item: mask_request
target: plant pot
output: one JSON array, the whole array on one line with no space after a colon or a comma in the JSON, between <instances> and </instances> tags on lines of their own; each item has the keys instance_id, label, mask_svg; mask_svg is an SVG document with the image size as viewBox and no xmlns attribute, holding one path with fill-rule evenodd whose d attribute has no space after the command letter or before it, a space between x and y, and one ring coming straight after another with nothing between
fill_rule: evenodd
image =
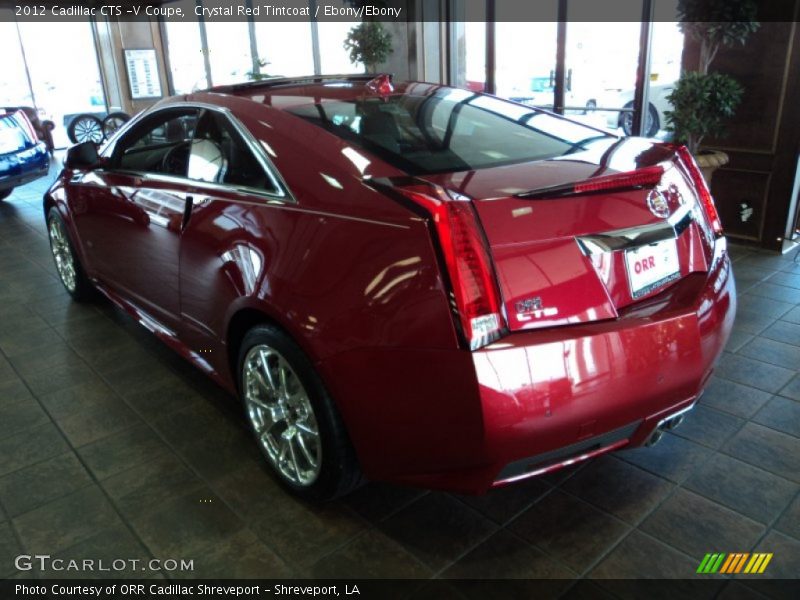
<instances>
[{"instance_id":1,"label":"plant pot","mask_svg":"<svg viewBox=\"0 0 800 600\"><path fill-rule=\"evenodd\" d=\"M716 169L729 163L729 156L725 153L720 151L706 150L701 150L695 155L695 159L699 168L703 175L707 184L710 187L713 174Z\"/></svg>"}]
</instances>

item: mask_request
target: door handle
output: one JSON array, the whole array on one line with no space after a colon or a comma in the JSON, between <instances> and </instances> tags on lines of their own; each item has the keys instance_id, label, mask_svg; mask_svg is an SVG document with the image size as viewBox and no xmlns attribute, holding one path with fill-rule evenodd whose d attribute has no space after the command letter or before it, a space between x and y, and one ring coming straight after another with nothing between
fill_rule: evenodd
<instances>
[{"instance_id":1,"label":"door handle","mask_svg":"<svg viewBox=\"0 0 800 600\"><path fill-rule=\"evenodd\" d=\"M185 230L188 224L189 220L191 216L193 205L194 200L192 195L187 195L185 201L184 212L181 230Z\"/></svg>"}]
</instances>

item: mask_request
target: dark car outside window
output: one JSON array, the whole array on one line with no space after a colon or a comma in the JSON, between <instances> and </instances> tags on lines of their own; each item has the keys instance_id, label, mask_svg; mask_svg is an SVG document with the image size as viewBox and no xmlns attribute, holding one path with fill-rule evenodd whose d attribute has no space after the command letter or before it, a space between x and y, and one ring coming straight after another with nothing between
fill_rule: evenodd
<instances>
[{"instance_id":1,"label":"dark car outside window","mask_svg":"<svg viewBox=\"0 0 800 600\"><path fill-rule=\"evenodd\" d=\"M290 112L320 126L346 140L376 154L390 164L413 175L478 169L553 158L597 149L597 145L608 146L619 139L612 135L551 114L488 96L461 90L446 89L431 95L403 94L387 98L369 97L353 101L323 100L317 103L290 108Z\"/></svg>"}]
</instances>

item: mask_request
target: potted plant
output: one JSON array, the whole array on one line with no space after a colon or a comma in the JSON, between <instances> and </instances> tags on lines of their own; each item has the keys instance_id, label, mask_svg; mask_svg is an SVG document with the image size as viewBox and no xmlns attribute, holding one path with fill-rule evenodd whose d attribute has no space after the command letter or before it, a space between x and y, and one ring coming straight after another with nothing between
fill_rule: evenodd
<instances>
[{"instance_id":1,"label":"potted plant","mask_svg":"<svg viewBox=\"0 0 800 600\"><path fill-rule=\"evenodd\" d=\"M758 29L759 23L755 21L757 6L755 0L679 0L678 5L679 26L681 31L699 44L699 57L697 70L684 71L668 98L672 108L666 115L668 130L672 131L674 141L685 144L695 157L708 183L714 170L728 162L728 156L724 152L699 149L705 136L724 136L726 123L734 114L743 96L743 88L732 76L722 73L710 71L710 67L720 48L744 44L749 36Z\"/></svg>"},{"instance_id":2,"label":"potted plant","mask_svg":"<svg viewBox=\"0 0 800 600\"><path fill-rule=\"evenodd\" d=\"M344 47L349 53L350 59L353 64L363 63L366 73L375 73L381 63L385 62L393 51L391 42L392 38L390 33L378 22L362 22L350 30L344 42Z\"/></svg>"}]
</instances>

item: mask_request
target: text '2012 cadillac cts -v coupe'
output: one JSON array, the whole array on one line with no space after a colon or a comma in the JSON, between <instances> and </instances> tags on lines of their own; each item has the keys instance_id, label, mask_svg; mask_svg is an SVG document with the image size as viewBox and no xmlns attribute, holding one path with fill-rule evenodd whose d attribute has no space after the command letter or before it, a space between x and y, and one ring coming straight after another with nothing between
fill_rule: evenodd
<instances>
[{"instance_id":1,"label":"text '2012 cadillac cts -v coupe'","mask_svg":"<svg viewBox=\"0 0 800 600\"><path fill-rule=\"evenodd\" d=\"M644 444L677 423L699 396L730 333L735 311L734 281L720 222L707 186L686 148L637 138L620 138L555 115L486 95L439 85L355 76L270 80L220 88L162 101L126 125L99 152L90 142L71 148L64 171L43 199L53 253L62 282L77 300L98 289L225 388L240 396L260 448L282 484L298 494L319 500L346 493L365 478L473 493L539 474L612 450Z\"/></svg>"}]
</instances>

